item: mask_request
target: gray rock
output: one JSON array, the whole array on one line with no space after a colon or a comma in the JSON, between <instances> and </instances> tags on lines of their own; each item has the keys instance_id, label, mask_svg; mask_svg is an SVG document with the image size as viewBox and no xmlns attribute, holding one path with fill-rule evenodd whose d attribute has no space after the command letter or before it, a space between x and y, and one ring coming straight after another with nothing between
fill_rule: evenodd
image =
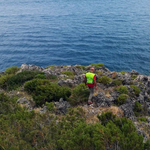
<instances>
[{"instance_id":1,"label":"gray rock","mask_svg":"<svg viewBox=\"0 0 150 150\"><path fill-rule=\"evenodd\" d=\"M110 107L114 102L114 98L113 97L107 98L109 97L106 97L104 92L99 92L98 95L94 96L93 97L94 100L97 107L101 106L102 107Z\"/></svg>"},{"instance_id":2,"label":"gray rock","mask_svg":"<svg viewBox=\"0 0 150 150\"><path fill-rule=\"evenodd\" d=\"M48 110L47 106L45 106L38 112L41 114L46 113L47 109Z\"/></svg>"},{"instance_id":3,"label":"gray rock","mask_svg":"<svg viewBox=\"0 0 150 150\"><path fill-rule=\"evenodd\" d=\"M65 80L60 80L58 81L58 85L62 86L65 85L71 87L75 85L74 81L72 79L69 79Z\"/></svg>"},{"instance_id":4,"label":"gray rock","mask_svg":"<svg viewBox=\"0 0 150 150\"><path fill-rule=\"evenodd\" d=\"M135 117L133 110L133 104L124 104L119 107L120 108L123 110L124 114L124 116L128 117L126 118L131 118Z\"/></svg>"},{"instance_id":5,"label":"gray rock","mask_svg":"<svg viewBox=\"0 0 150 150\"><path fill-rule=\"evenodd\" d=\"M63 100L63 98L60 98L59 102L56 102L54 103L56 108L56 114L62 114L60 113L65 114L67 113L67 109L70 108L70 104L66 101Z\"/></svg>"},{"instance_id":6,"label":"gray rock","mask_svg":"<svg viewBox=\"0 0 150 150\"><path fill-rule=\"evenodd\" d=\"M21 69L17 72L21 72L26 70L31 71L43 71L44 69L45 68L33 65L22 64L21 67Z\"/></svg>"},{"instance_id":7,"label":"gray rock","mask_svg":"<svg viewBox=\"0 0 150 150\"><path fill-rule=\"evenodd\" d=\"M26 109L27 107L30 112L32 109L33 109L31 104L24 96L23 98L19 98L17 101L17 103L22 104L26 106Z\"/></svg>"},{"instance_id":8,"label":"gray rock","mask_svg":"<svg viewBox=\"0 0 150 150\"><path fill-rule=\"evenodd\" d=\"M131 75L135 74L133 75L139 75L139 73L137 71L133 70L131 71Z\"/></svg>"}]
</instances>

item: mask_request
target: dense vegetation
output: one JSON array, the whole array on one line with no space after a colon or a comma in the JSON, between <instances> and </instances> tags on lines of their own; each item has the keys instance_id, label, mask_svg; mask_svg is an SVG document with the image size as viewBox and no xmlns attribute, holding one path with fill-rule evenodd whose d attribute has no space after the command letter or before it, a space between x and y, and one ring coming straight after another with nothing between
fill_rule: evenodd
<instances>
[{"instance_id":1,"label":"dense vegetation","mask_svg":"<svg viewBox=\"0 0 150 150\"><path fill-rule=\"evenodd\" d=\"M0 149L5 150L37 150L35 149L46 150L48 149L53 150L59 149L70 150L84 150L82 149L91 150L91 149L98 150L104 150L108 147L114 147L119 146L123 150L135 149L138 150L150 149L150 148L147 148L149 143L148 142L144 144L142 135L138 135L132 121L125 118L116 118L116 116L113 116L111 112L103 113L101 117L99 117L101 123L91 124L86 124L84 110L83 112L82 108L70 109L67 115L61 118L55 117L48 112L42 115L34 112L35 111L27 112L26 110L15 103L15 99L11 99L7 97L4 93L0 93L0 98Z\"/></svg>"},{"instance_id":2,"label":"dense vegetation","mask_svg":"<svg viewBox=\"0 0 150 150\"><path fill-rule=\"evenodd\" d=\"M150 142L143 143L143 136L138 134L133 122L125 117L119 118L110 111L102 112L102 115L97 115L97 123L90 124L92 123L87 122L86 117L87 117L83 108L78 106L86 103L89 95L89 91L87 87L84 83L77 84L73 86L65 85L61 86L56 83L60 78L56 75L51 74L47 75L40 71L26 71L18 72L19 68L17 67L11 67L6 70L4 74L0 75L0 86L3 90L0 94L0 150L103 150L116 149L125 150L150 150ZM117 94L113 105L119 106L125 103L131 96L134 98L140 94L141 90L136 85L122 86L123 80L117 78L117 71L110 75L105 74L101 71L95 70L98 77L98 82L103 86L108 86L114 90ZM31 97L35 103L36 108L47 106L47 110L46 113L41 114L34 109L31 111L27 110L24 106L16 103L18 96L7 96L9 92L14 92L11 90L21 91ZM71 107L68 111L66 115L59 115L56 113L56 107L53 102L59 101L60 98L70 103ZM148 119L143 116L144 108L140 103L136 101L133 110L136 117L139 123L144 122L148 122ZM59 73L65 75L69 78L73 79L76 74L74 71L65 71ZM88 70L84 70L86 67L80 65L76 65L76 70L81 69L82 71L80 74ZM92 64L90 65L99 68L105 66L99 62L98 64ZM53 70L57 67L54 65L50 65L51 70ZM136 75L132 75L132 80L138 77ZM125 74L125 70L120 73ZM132 91L133 95L129 92Z\"/></svg>"}]
</instances>

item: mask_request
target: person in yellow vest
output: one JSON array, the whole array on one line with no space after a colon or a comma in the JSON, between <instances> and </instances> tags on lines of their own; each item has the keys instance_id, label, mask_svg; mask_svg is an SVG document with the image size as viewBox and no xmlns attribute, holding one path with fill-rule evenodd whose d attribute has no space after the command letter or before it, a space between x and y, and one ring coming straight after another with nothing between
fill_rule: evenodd
<instances>
[{"instance_id":1,"label":"person in yellow vest","mask_svg":"<svg viewBox=\"0 0 150 150\"><path fill-rule=\"evenodd\" d=\"M89 87L90 93L88 100L88 103L89 105L92 104L92 99L94 92L94 86L96 90L97 89L96 76L94 73L95 68L94 70L93 66L90 70L90 72L86 73L85 78L85 85Z\"/></svg>"}]
</instances>

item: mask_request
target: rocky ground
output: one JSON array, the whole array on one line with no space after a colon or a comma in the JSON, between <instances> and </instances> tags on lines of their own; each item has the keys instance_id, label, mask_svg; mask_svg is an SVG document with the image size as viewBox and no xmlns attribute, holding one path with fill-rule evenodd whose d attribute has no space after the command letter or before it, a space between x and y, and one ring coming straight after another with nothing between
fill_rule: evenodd
<instances>
[{"instance_id":1,"label":"rocky ground","mask_svg":"<svg viewBox=\"0 0 150 150\"><path fill-rule=\"evenodd\" d=\"M100 83L97 84L98 88L95 92L93 98L93 104L89 106L85 103L80 105L85 111L87 119L87 123L93 123L98 122L97 115L100 115L102 112L111 111L119 117L125 116L133 121L137 129L137 133L144 135L144 141L150 138L150 81L150 76L143 75L134 70L130 72L112 72L104 66L98 67L96 65L95 70L98 79L104 76L111 78L110 82L106 84ZM33 65L29 65L23 64L20 68L19 72L26 70L35 71L42 71L47 76L53 75L57 76L58 80L54 82L56 82L61 86L69 86L70 88L74 87L84 81L84 77L86 72L88 72L91 66L84 67L79 65L74 65L76 66L71 65L65 66L62 65L54 66L53 65L45 68ZM29 97L23 92L23 88L18 91L12 91L7 93L10 97L13 95L18 95L21 97L16 101L21 105L27 107L29 111L33 110L33 109L41 113L46 113L48 107L39 108L35 107L34 103L31 97ZM114 85L114 81L118 79L122 80L121 81L123 86L127 87L128 91L128 96L125 102L118 106L115 101L121 93L116 90L120 85ZM72 107L69 103L61 98L58 102L54 102L56 110L55 115L61 115L66 113L68 108ZM135 115L134 108L135 110L135 102L138 102L142 108L142 110L138 112L139 116ZM140 93L136 95L130 85L134 85L140 89ZM61 73L64 71L70 71L75 75L71 77ZM138 121L138 117L143 117L147 118L147 122Z\"/></svg>"}]
</instances>

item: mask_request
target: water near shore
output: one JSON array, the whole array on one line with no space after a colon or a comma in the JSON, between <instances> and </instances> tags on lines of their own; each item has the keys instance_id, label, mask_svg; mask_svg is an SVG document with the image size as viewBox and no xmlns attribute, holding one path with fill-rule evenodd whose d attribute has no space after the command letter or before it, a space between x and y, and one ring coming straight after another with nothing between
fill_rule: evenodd
<instances>
[{"instance_id":1,"label":"water near shore","mask_svg":"<svg viewBox=\"0 0 150 150\"><path fill-rule=\"evenodd\" d=\"M62 0L16 0L18 1L10 0L1 0L0 3L0 72L11 66L20 66L22 63L33 64L44 67L51 64L77 64L88 65L91 63L96 63L100 62L105 64L109 69L118 71L125 70L130 71L134 69L143 74L150 74L150 0L109 0L105 1L101 0L84 0L80 1Z\"/></svg>"}]
</instances>

